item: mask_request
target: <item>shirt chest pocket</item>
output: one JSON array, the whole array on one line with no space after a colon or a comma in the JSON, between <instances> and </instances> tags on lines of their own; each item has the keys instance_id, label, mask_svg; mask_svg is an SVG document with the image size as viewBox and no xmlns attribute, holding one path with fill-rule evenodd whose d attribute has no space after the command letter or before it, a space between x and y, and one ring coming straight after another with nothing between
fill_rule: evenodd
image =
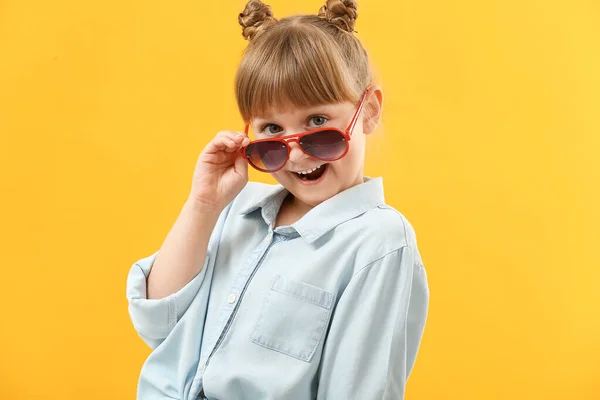
<instances>
[{"instance_id":1,"label":"shirt chest pocket","mask_svg":"<svg viewBox=\"0 0 600 400\"><path fill-rule=\"evenodd\" d=\"M304 282L277 275L274 279L270 289L264 301L262 309L251 338L254 343L285 354L303 361L310 362L326 330L330 318L333 300L333 294L323 289Z\"/></svg>"}]
</instances>

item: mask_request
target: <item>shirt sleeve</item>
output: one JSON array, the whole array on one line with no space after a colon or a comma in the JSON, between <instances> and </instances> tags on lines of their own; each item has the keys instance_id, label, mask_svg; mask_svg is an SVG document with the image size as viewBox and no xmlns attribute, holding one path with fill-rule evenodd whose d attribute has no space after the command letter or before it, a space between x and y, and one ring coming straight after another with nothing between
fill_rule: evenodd
<instances>
[{"instance_id":1,"label":"shirt sleeve","mask_svg":"<svg viewBox=\"0 0 600 400\"><path fill-rule=\"evenodd\" d=\"M165 339L189 307L203 283L211 253L208 251L202 270L180 290L162 299L147 299L147 278L159 251L139 260L132 265L127 278L127 288L128 310L135 329L147 345L154 349Z\"/></svg>"},{"instance_id":2,"label":"shirt sleeve","mask_svg":"<svg viewBox=\"0 0 600 400\"><path fill-rule=\"evenodd\" d=\"M336 307L322 355L317 399L350 399L397 400L404 399L405 386L415 361L423 333L428 309L429 293L426 273L417 250L407 246L390 253L365 267L355 274L341 296Z\"/></svg>"}]
</instances>

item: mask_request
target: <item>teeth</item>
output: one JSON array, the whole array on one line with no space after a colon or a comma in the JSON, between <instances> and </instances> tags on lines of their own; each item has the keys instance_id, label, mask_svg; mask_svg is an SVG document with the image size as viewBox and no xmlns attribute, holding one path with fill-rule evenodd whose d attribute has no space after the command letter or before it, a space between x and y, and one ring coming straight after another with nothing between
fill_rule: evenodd
<instances>
[{"instance_id":1,"label":"teeth","mask_svg":"<svg viewBox=\"0 0 600 400\"><path fill-rule=\"evenodd\" d=\"M305 175L310 173L320 168L324 164L320 165L311 169L305 171L295 172L298 174Z\"/></svg>"}]
</instances>

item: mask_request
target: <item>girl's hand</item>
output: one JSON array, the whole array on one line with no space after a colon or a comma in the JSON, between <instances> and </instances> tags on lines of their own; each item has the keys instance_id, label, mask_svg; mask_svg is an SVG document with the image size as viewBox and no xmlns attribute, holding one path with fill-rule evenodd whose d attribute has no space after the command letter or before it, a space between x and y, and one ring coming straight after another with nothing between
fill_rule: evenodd
<instances>
[{"instance_id":1,"label":"girl's hand","mask_svg":"<svg viewBox=\"0 0 600 400\"><path fill-rule=\"evenodd\" d=\"M250 140L245 134L231 131L220 131L208 144L201 153L198 159L193 176L192 186L188 201L203 211L221 212L241 191L248 181L248 164L240 152L241 148L248 145Z\"/></svg>"}]
</instances>

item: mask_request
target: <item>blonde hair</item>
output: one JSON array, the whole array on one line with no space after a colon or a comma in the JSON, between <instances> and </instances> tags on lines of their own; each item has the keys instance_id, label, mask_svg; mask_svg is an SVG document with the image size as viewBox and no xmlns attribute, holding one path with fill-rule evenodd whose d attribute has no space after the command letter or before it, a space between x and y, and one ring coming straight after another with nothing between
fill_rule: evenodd
<instances>
[{"instance_id":1,"label":"blonde hair","mask_svg":"<svg viewBox=\"0 0 600 400\"><path fill-rule=\"evenodd\" d=\"M353 34L357 13L357 4L355 0L327 0L317 15L295 15L279 20L274 17L271 7L258 0L250 0L237 20L243 28L242 36L250 42L245 50L235 78L235 94L240 114L245 122L249 122L251 118L264 115L268 109L282 110L288 106L304 107L348 101L357 102L372 79L368 55L358 38Z\"/></svg>"}]
</instances>

